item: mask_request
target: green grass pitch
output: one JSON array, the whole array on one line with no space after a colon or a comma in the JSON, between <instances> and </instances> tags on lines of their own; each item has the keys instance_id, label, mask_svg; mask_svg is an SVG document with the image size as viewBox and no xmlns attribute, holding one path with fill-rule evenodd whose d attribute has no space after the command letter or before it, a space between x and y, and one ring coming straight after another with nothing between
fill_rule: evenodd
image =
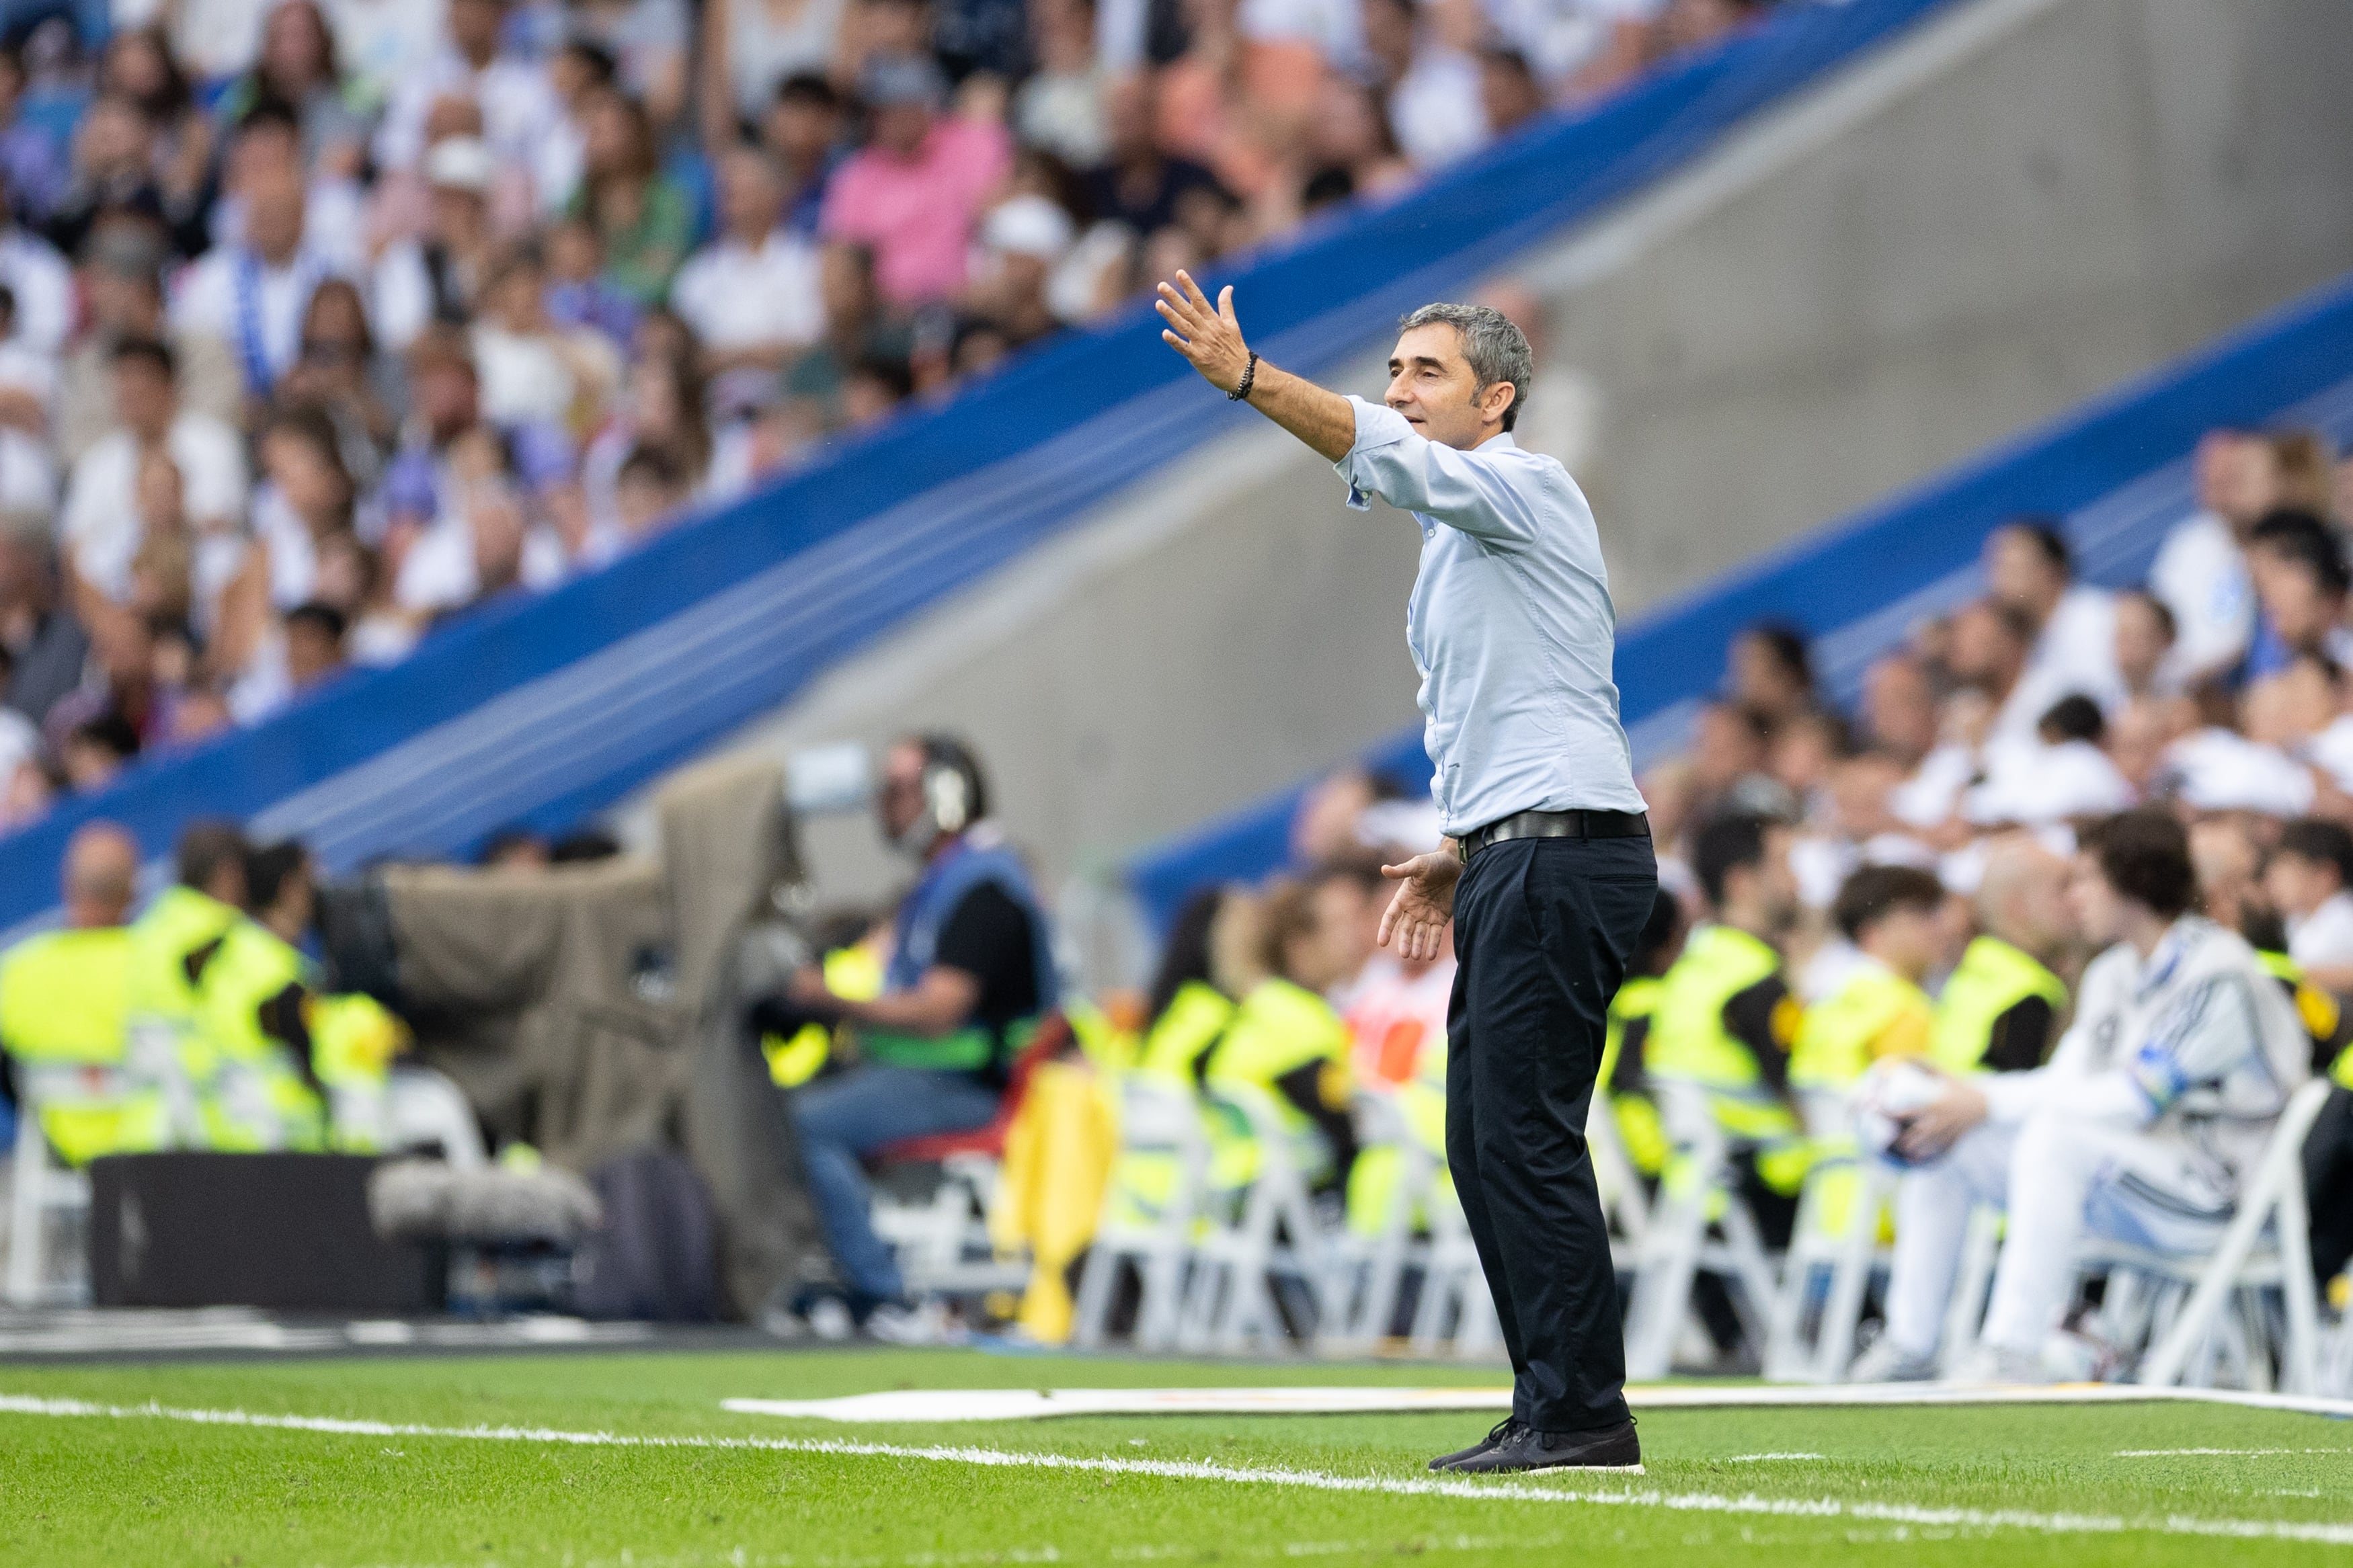
<instances>
[{"instance_id":1,"label":"green grass pitch","mask_svg":"<svg viewBox=\"0 0 2353 1568\"><path fill-rule=\"evenodd\" d=\"M849 1350L455 1357L67 1366L0 1365L0 1397L429 1426L533 1428L522 1437L290 1429L129 1415L0 1413L0 1564L439 1565L812 1565L1327 1562L1566 1563L1605 1552L1612 1563L1826 1564L1846 1562L2190 1564L2353 1561L2353 1424L2207 1405L1659 1412L1643 1419L1647 1476L1462 1483L1470 1496L1430 1491L1424 1459L1474 1436L1486 1418L1463 1415L1072 1418L1046 1422L871 1427L730 1415L727 1396L812 1397L893 1388L1498 1381L1482 1368L1194 1363ZM633 1438L761 1439L772 1446L564 1442L562 1432ZM775 1447L776 1440L889 1448L879 1454Z\"/></svg>"}]
</instances>

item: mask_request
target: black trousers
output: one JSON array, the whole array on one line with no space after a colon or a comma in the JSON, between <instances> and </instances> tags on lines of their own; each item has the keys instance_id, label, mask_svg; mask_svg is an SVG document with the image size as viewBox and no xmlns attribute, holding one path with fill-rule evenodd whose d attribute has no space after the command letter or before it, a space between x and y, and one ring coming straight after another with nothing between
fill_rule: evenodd
<instances>
[{"instance_id":1,"label":"black trousers","mask_svg":"<svg viewBox=\"0 0 2353 1568\"><path fill-rule=\"evenodd\" d=\"M2310 1208L2310 1246L2316 1281L2323 1289L2353 1260L2353 1090L2333 1085L2304 1147L2307 1199Z\"/></svg>"},{"instance_id":2,"label":"black trousers","mask_svg":"<svg viewBox=\"0 0 2353 1568\"><path fill-rule=\"evenodd\" d=\"M1575 1433L1625 1421L1623 1335L1607 1228L1584 1133L1611 1002L1656 895L1656 868L1650 839L1509 839L1475 854L1458 882L1453 916L1459 967L1449 1017L1447 1145L1451 1172L1486 1276L1515 1373L1514 1415L1540 1430Z\"/></svg>"}]
</instances>

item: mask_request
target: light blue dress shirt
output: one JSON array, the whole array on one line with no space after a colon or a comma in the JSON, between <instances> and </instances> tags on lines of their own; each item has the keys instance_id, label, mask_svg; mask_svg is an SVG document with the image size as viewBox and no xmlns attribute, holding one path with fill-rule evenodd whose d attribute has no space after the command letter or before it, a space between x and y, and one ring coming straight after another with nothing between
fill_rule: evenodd
<instances>
[{"instance_id":1,"label":"light blue dress shirt","mask_svg":"<svg viewBox=\"0 0 2353 1568\"><path fill-rule=\"evenodd\" d=\"M1408 615L1408 641L1421 678L1418 699L1434 771L1432 791L1448 835L1457 837L1526 809L1641 811L1613 678L1614 615L1597 531L1588 505L1561 463L1520 448L1507 432L1466 453L1422 437L1394 410L1354 397L1356 441L1335 468L1349 487L1348 505L1365 510L1372 494L1415 516L1425 541Z\"/></svg>"}]
</instances>

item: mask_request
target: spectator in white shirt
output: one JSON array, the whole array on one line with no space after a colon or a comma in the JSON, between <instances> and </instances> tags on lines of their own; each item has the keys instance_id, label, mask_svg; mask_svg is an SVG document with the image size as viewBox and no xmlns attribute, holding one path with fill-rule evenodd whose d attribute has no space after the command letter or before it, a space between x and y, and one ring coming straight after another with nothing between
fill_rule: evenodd
<instances>
[{"instance_id":1,"label":"spectator in white shirt","mask_svg":"<svg viewBox=\"0 0 2353 1568\"><path fill-rule=\"evenodd\" d=\"M424 159L424 170L430 190L427 229L422 237L398 240L386 247L374 270L369 315L377 342L393 353L404 353L429 323L460 325L471 316L477 294L487 277L495 243L490 222L489 198L497 160L485 142L474 137L449 137L437 142Z\"/></svg>"},{"instance_id":2,"label":"spectator in white shirt","mask_svg":"<svg viewBox=\"0 0 2353 1568\"><path fill-rule=\"evenodd\" d=\"M2286 922L2289 954L2316 985L2340 994L2353 990L2353 834L2335 822L2308 818L2288 823L2263 876L2263 890Z\"/></svg>"},{"instance_id":3,"label":"spectator in white shirt","mask_svg":"<svg viewBox=\"0 0 2353 1568\"><path fill-rule=\"evenodd\" d=\"M2122 693L2116 665L2114 598L2106 591L2073 583L2071 553L2054 522L2030 517L2004 525L1989 537L1983 555L1990 598L2022 617L2032 636L2027 665L1997 724L2005 732L2030 732L2054 703L2070 695L2084 695L2105 704Z\"/></svg>"},{"instance_id":4,"label":"spectator in white shirt","mask_svg":"<svg viewBox=\"0 0 2353 1568\"><path fill-rule=\"evenodd\" d=\"M313 291L341 268L305 245L306 189L299 172L269 162L246 169L242 193L246 205L246 241L234 246L215 247L186 271L174 301L172 314L175 326L209 334L227 343L238 359L249 406L266 403L279 380L299 358L302 322Z\"/></svg>"},{"instance_id":5,"label":"spectator in white shirt","mask_svg":"<svg viewBox=\"0 0 2353 1568\"><path fill-rule=\"evenodd\" d=\"M233 427L217 419L177 406L174 356L168 345L153 340L125 339L112 351L118 426L96 443L74 464L61 516L61 542L72 574L81 584L119 605L130 596L132 563L142 539L137 492L142 459L159 447L170 455L182 480L185 510L193 538L194 574L201 600L232 575L242 552L248 482L243 445Z\"/></svg>"},{"instance_id":6,"label":"spectator in white shirt","mask_svg":"<svg viewBox=\"0 0 2353 1568\"><path fill-rule=\"evenodd\" d=\"M215 247L235 246L246 240L246 202L241 191L252 170L269 163L295 172L307 186L303 228L305 248L343 272L363 265L368 250L366 194L350 172L306 162L301 124L294 109L267 99L247 111L239 121L229 161L228 187L211 211L210 232Z\"/></svg>"},{"instance_id":7,"label":"spectator in white shirt","mask_svg":"<svg viewBox=\"0 0 2353 1568\"><path fill-rule=\"evenodd\" d=\"M506 11L504 0L448 0L444 44L424 68L398 82L375 141L376 162L386 169L403 173L416 169L427 149L427 122L437 101L447 97L466 100L477 104L482 119L482 136L502 164L526 178L539 207L550 207L570 195L565 170L568 154L562 134L562 110L543 63L501 51L501 32Z\"/></svg>"},{"instance_id":8,"label":"spectator in white shirt","mask_svg":"<svg viewBox=\"0 0 2353 1568\"><path fill-rule=\"evenodd\" d=\"M2186 685L2229 671L2246 652L2254 629L2256 604L2242 549L2255 524L2274 506L2277 489L2276 462L2269 440L2255 432L2219 428L2201 438L2193 463L2200 510L2169 530L2147 574L2147 588L2173 614L2178 632L2172 671Z\"/></svg>"},{"instance_id":9,"label":"spectator in white shirt","mask_svg":"<svg viewBox=\"0 0 2353 1568\"><path fill-rule=\"evenodd\" d=\"M74 305L72 279L67 264L53 247L16 223L5 182L0 182L0 283L10 290L16 301L16 336L27 348L53 357L61 352L71 329Z\"/></svg>"},{"instance_id":10,"label":"spectator in white shirt","mask_svg":"<svg viewBox=\"0 0 2353 1568\"><path fill-rule=\"evenodd\" d=\"M720 165L718 196L723 232L690 258L672 286L671 304L703 345L705 368L722 404L741 401L738 384L750 380L765 388L791 357L824 332L820 259L815 247L783 226L786 179L765 150L739 144L728 151Z\"/></svg>"},{"instance_id":11,"label":"spectator in white shirt","mask_svg":"<svg viewBox=\"0 0 2353 1568\"><path fill-rule=\"evenodd\" d=\"M2115 600L2114 660L2119 686L2105 706L2111 718L2131 700L2177 696L2181 689L2172 656L2178 640L2175 618L2164 602L2141 588L2119 592Z\"/></svg>"},{"instance_id":12,"label":"spectator in white shirt","mask_svg":"<svg viewBox=\"0 0 2353 1568\"><path fill-rule=\"evenodd\" d=\"M1418 167L1431 168L1468 154L1488 139L1480 97L1480 69L1472 53L1480 40L1482 25L1476 0L1440 0L1418 10L1412 0L1366 0L1362 10L1366 41L1378 82L1386 92L1390 127L1400 147Z\"/></svg>"}]
</instances>

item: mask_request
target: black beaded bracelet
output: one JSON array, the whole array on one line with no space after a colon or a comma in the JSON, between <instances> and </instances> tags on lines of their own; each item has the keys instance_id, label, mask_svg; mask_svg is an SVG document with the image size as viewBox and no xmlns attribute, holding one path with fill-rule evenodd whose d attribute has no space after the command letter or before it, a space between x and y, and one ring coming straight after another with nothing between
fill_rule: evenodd
<instances>
[{"instance_id":1,"label":"black beaded bracelet","mask_svg":"<svg viewBox=\"0 0 2353 1568\"><path fill-rule=\"evenodd\" d=\"M1238 402L1246 400L1251 391L1259 358L1255 352L1250 352L1243 376L1234 390L1228 394L1229 400Z\"/></svg>"}]
</instances>

